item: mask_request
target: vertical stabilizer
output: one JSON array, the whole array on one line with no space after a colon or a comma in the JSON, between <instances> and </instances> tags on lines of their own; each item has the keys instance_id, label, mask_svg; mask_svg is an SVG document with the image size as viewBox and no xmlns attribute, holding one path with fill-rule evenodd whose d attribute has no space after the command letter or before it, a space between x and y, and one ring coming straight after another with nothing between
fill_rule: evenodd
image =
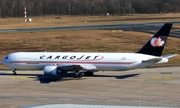
<instances>
[{"instance_id":1,"label":"vertical stabilizer","mask_svg":"<svg viewBox=\"0 0 180 108\"><path fill-rule=\"evenodd\" d=\"M148 54L147 55L161 56L163 50L165 45L171 29L172 25L171 23L166 23L166 25L165 23L154 36L136 53Z\"/></svg>"}]
</instances>

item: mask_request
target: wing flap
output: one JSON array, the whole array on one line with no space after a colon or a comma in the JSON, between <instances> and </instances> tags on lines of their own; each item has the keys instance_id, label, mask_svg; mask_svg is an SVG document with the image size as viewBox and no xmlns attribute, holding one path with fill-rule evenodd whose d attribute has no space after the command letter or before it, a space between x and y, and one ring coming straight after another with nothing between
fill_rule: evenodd
<instances>
[{"instance_id":1,"label":"wing flap","mask_svg":"<svg viewBox=\"0 0 180 108\"><path fill-rule=\"evenodd\" d=\"M80 65L83 69L88 70L93 70L97 69L97 67L91 64L82 64Z\"/></svg>"}]
</instances>

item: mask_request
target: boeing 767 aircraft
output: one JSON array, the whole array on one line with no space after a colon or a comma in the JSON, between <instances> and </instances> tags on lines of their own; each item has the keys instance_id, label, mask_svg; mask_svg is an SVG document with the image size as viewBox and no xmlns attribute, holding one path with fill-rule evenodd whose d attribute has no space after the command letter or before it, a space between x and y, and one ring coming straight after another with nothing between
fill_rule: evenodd
<instances>
[{"instance_id":1,"label":"boeing 767 aircraft","mask_svg":"<svg viewBox=\"0 0 180 108\"><path fill-rule=\"evenodd\" d=\"M163 50L171 28L173 24L165 23L161 28L140 50L135 53L115 53L93 52L88 52L90 53L84 52L18 52L10 54L3 59L2 62L5 65L9 67L13 70L13 71L16 76L16 70L43 70L45 75L55 75L57 76L65 73L74 72L74 77L78 78L82 77L81 73L79 72L84 72L85 75L93 75L94 72L101 71L122 71L134 69L139 68L148 67L154 64L164 63L168 62L168 58L170 58L176 55L176 54L167 55L165 56L161 56Z\"/></svg>"}]
</instances>

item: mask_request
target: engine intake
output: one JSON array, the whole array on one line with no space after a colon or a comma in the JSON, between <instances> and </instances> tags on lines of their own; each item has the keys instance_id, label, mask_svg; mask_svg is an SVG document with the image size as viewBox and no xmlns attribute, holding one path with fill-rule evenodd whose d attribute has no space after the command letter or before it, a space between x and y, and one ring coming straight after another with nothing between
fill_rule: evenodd
<instances>
[{"instance_id":1,"label":"engine intake","mask_svg":"<svg viewBox=\"0 0 180 108\"><path fill-rule=\"evenodd\" d=\"M44 71L44 75L52 75L56 76L62 73L62 70L57 66L45 66Z\"/></svg>"}]
</instances>

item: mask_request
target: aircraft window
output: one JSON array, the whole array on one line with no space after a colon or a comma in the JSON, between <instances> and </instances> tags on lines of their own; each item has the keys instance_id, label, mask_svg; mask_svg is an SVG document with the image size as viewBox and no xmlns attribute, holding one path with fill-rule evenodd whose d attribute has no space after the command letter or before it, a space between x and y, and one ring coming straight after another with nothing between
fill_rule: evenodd
<instances>
[{"instance_id":1,"label":"aircraft window","mask_svg":"<svg viewBox=\"0 0 180 108\"><path fill-rule=\"evenodd\" d=\"M8 59L8 55L7 57L4 59Z\"/></svg>"}]
</instances>

